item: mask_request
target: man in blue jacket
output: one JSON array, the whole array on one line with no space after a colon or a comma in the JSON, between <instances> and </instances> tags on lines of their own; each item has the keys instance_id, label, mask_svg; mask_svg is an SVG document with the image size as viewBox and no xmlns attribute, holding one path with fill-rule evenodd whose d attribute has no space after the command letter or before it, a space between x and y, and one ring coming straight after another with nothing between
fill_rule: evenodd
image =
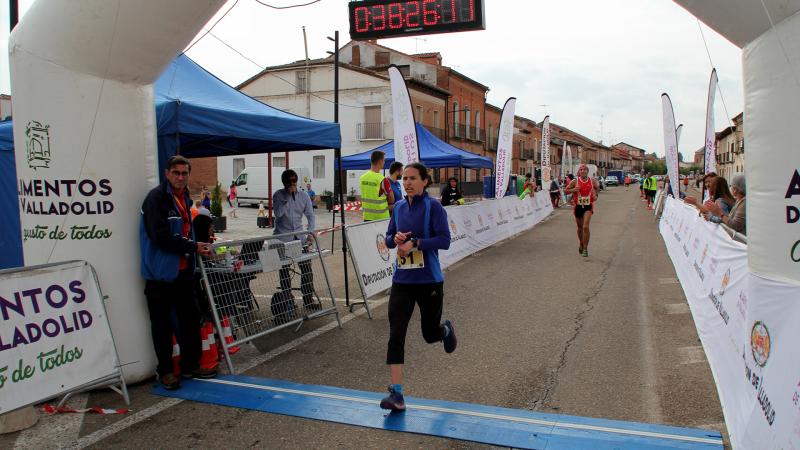
<instances>
[{"instance_id":1,"label":"man in blue jacket","mask_svg":"<svg viewBox=\"0 0 800 450\"><path fill-rule=\"evenodd\" d=\"M165 181L150 191L142 204L140 226L141 274L146 281L145 291L151 324L151 333L155 351L158 361L157 374L163 387L170 390L180 388L180 380L173 374L172 359L172 337L174 333L180 346L181 360L181 373L187 377L209 378L216 375L216 370L200 368L201 344L200 335L201 317L193 291L195 262L195 254L210 256L209 243L195 242L190 213L191 199L187 186L191 168L189 160L179 155L169 158L165 172ZM177 323L177 330L173 323L173 312Z\"/></svg>"}]
</instances>

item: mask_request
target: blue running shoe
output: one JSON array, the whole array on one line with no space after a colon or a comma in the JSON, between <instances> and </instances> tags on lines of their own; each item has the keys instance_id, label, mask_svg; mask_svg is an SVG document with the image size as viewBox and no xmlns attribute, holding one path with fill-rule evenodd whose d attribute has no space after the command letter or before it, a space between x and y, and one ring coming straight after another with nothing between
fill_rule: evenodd
<instances>
[{"instance_id":1,"label":"blue running shoe","mask_svg":"<svg viewBox=\"0 0 800 450\"><path fill-rule=\"evenodd\" d=\"M395 390L392 386L388 386L389 395L382 399L380 403L380 408L395 411L405 411L406 408L403 395Z\"/></svg>"},{"instance_id":2,"label":"blue running shoe","mask_svg":"<svg viewBox=\"0 0 800 450\"><path fill-rule=\"evenodd\" d=\"M446 353L450 353L454 352L457 346L457 339L455 333L454 328L450 320L445 320L441 326L446 327L447 334L444 336L443 341L444 349Z\"/></svg>"}]
</instances>

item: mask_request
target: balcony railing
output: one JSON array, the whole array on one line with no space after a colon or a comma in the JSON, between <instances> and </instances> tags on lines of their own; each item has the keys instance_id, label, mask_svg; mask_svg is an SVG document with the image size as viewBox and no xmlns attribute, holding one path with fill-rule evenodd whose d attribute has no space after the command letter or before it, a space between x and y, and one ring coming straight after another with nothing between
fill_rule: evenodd
<instances>
[{"instance_id":1,"label":"balcony railing","mask_svg":"<svg viewBox=\"0 0 800 450\"><path fill-rule=\"evenodd\" d=\"M457 138L482 142L485 140L485 130L478 130L473 126L468 127L464 124L453 125L452 133L454 138Z\"/></svg>"},{"instance_id":2,"label":"balcony railing","mask_svg":"<svg viewBox=\"0 0 800 450\"><path fill-rule=\"evenodd\" d=\"M386 123L380 122L382 123L358 123L356 132L358 140L381 140L386 139L384 131L385 125Z\"/></svg>"}]
</instances>

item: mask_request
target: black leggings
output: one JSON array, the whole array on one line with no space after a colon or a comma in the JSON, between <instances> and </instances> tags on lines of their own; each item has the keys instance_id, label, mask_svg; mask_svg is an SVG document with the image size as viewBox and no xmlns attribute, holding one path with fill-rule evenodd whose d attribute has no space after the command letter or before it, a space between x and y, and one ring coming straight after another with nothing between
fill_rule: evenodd
<instances>
[{"instance_id":1,"label":"black leggings","mask_svg":"<svg viewBox=\"0 0 800 450\"><path fill-rule=\"evenodd\" d=\"M438 283L415 285L393 283L391 290L388 313L390 326L390 334L387 352L387 364L403 364L405 340L409 322L413 314L415 303L419 305L421 317L421 325L423 337L428 344L442 341L444 334L440 323L442 315L443 303L443 283Z\"/></svg>"}]
</instances>

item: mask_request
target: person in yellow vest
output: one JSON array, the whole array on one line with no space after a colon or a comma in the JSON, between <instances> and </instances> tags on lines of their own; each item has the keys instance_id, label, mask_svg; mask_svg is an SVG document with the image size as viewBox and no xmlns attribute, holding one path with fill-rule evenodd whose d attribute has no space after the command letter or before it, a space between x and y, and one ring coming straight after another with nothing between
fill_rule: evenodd
<instances>
[{"instance_id":1,"label":"person in yellow vest","mask_svg":"<svg viewBox=\"0 0 800 450\"><path fill-rule=\"evenodd\" d=\"M390 217L389 210L389 205L394 204L395 200L391 185L381 172L384 166L385 160L385 154L381 151L374 151L371 155L371 169L360 177L360 184L363 218L364 221L369 221L387 219Z\"/></svg>"}]
</instances>

